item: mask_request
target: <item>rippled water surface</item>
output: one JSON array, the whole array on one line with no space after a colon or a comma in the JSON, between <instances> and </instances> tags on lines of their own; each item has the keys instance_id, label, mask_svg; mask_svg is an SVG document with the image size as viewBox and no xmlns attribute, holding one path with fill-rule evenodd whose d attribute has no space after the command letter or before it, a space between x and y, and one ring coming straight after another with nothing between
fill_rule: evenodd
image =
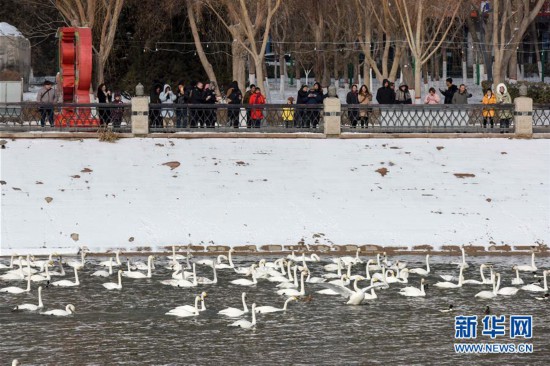
<instances>
[{"instance_id":1,"label":"rippled water surface","mask_svg":"<svg viewBox=\"0 0 550 366\"><path fill-rule=\"evenodd\" d=\"M293 364L333 365L340 364L459 365L464 364L547 364L550 357L550 301L535 301L535 294L521 291L515 296L486 300L473 299L476 293L491 286L469 285L457 290L429 286L426 298L406 298L397 293L404 284L392 284L389 289L378 291L378 299L363 306L348 306L342 297L316 294L322 287L316 284L306 284L306 294L311 295L310 301L291 302L286 313L259 315L256 329L246 330L227 327L234 319L219 316L216 312L228 306L241 307L241 291L247 291L249 304L281 306L285 299L275 294L275 283L260 279L257 286L249 288L232 285L229 281L240 277L230 270L218 270L219 283L215 285L200 285L192 290L160 285L159 280L170 278L170 271L162 267L168 260L160 258L152 279L140 280L123 278L123 290L107 292L100 283L116 281L116 274L109 279L89 277L97 268L91 259L80 273L81 286L77 288L45 288L42 293L45 309L63 308L69 303L76 305L76 315L65 318L43 316L36 313L11 313L13 305L37 302L37 285L33 284L30 294L0 294L0 365L9 364L15 357L27 365L100 365L123 364L131 365L208 364L216 365ZM454 351L454 315L482 315L486 305L497 315L532 314L534 318L533 339L534 353L529 355L457 355ZM527 264L531 258L524 255L508 257L468 257L471 267L464 272L467 279L479 279L479 263L492 262L503 277L503 286L510 286L512 263ZM179 318L163 315L170 309L180 305L194 303L194 295L207 290L206 306L208 310L193 318ZM435 256L431 261L432 273L428 279L430 286L439 281L438 274L458 274L456 267L448 264L455 258ZM410 268L424 266L424 256L402 256ZM320 275L329 257L324 257L321 263L307 263L314 275ZM233 259L237 267L247 265L260 258L238 257ZM550 258L537 258L538 268L550 268ZM199 265L199 275L212 278L211 269ZM506 336L496 339L502 343L522 343L509 339L508 330ZM409 282L416 287L419 283L419 276L410 274ZM452 303L457 310L453 313L440 313ZM364 273L364 264L353 267L353 273ZM491 341L478 330L478 342ZM533 275L522 273L524 281ZM72 279L72 273L68 272L66 279ZM11 285L0 281L0 287ZM20 282L12 285L25 286Z\"/></svg>"}]
</instances>

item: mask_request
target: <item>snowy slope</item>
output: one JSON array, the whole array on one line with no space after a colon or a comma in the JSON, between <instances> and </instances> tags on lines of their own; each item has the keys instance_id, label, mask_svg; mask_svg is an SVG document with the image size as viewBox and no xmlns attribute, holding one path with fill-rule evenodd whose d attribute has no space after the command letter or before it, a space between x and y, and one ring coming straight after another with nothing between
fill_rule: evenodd
<instances>
[{"instance_id":1,"label":"snowy slope","mask_svg":"<svg viewBox=\"0 0 550 366\"><path fill-rule=\"evenodd\" d=\"M550 232L550 140L467 139L315 140L235 139L169 140L165 139L125 139L112 144L97 141L25 140L10 141L1 153L1 254L74 250L81 244L95 250L122 247L128 248L210 242L223 245L256 244L292 244L303 238L309 244L321 233L320 243L400 245L489 244L489 242L516 244L549 243ZM162 163L180 162L174 169ZM78 242L71 239L71 233L80 235ZM381 167L389 170L385 176L378 171ZM454 176L463 173L476 175L468 177Z\"/></svg>"}]
</instances>

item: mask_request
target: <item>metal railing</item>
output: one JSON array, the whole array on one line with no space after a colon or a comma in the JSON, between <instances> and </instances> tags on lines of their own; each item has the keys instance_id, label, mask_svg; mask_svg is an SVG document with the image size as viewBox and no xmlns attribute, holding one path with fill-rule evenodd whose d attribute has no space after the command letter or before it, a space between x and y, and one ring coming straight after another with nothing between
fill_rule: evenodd
<instances>
[{"instance_id":1,"label":"metal railing","mask_svg":"<svg viewBox=\"0 0 550 366\"><path fill-rule=\"evenodd\" d=\"M106 125L119 132L131 132L131 104L108 104L104 103L82 104L65 103L61 104L48 104L33 102L23 102L21 103L0 103L0 130L7 130L15 132L22 131L96 131L101 125Z\"/></svg>"},{"instance_id":2,"label":"metal railing","mask_svg":"<svg viewBox=\"0 0 550 366\"><path fill-rule=\"evenodd\" d=\"M149 104L149 124L151 132L175 132L182 131L195 132L199 131L206 132L323 132L323 105L294 105L282 104L246 105L214 104L210 105L198 104Z\"/></svg>"},{"instance_id":3,"label":"metal railing","mask_svg":"<svg viewBox=\"0 0 550 366\"><path fill-rule=\"evenodd\" d=\"M343 132L419 133L442 133L454 132L458 133L479 132L494 132L513 133L513 127L514 105L510 104L504 105L419 105L374 105L342 105L341 123Z\"/></svg>"},{"instance_id":4,"label":"metal railing","mask_svg":"<svg viewBox=\"0 0 550 366\"><path fill-rule=\"evenodd\" d=\"M550 104L533 104L533 132L550 132Z\"/></svg>"}]
</instances>

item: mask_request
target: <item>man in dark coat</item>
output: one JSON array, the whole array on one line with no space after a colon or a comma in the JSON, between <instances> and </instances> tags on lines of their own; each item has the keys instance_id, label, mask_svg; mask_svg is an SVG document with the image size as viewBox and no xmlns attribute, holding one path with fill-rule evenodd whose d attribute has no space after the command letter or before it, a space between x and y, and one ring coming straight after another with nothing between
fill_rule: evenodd
<instances>
[{"instance_id":1,"label":"man in dark coat","mask_svg":"<svg viewBox=\"0 0 550 366\"><path fill-rule=\"evenodd\" d=\"M195 105L199 104L203 104L206 102L206 98L204 90L204 84L201 82L197 82L192 91L189 99L189 103ZM190 112L190 127L195 128L199 125L203 126L204 122L204 112L201 108L196 106L196 107L191 108Z\"/></svg>"},{"instance_id":2,"label":"man in dark coat","mask_svg":"<svg viewBox=\"0 0 550 366\"><path fill-rule=\"evenodd\" d=\"M160 107L151 107L149 116L150 118L150 126L158 128L162 126L162 122L161 111ZM151 92L150 97L150 104L161 104L160 95L162 88L160 84L155 84Z\"/></svg>"},{"instance_id":3,"label":"man in dark coat","mask_svg":"<svg viewBox=\"0 0 550 366\"><path fill-rule=\"evenodd\" d=\"M241 104L243 97L241 92L238 86L238 81L234 81L228 85L230 86L227 91L226 96L227 103L233 105L233 106ZM235 107L236 108L228 108L228 117L230 125L235 128L239 128L239 117L240 109ZM249 94L247 104L250 100L250 95Z\"/></svg>"},{"instance_id":4,"label":"man in dark coat","mask_svg":"<svg viewBox=\"0 0 550 366\"><path fill-rule=\"evenodd\" d=\"M318 105L323 103L324 97L322 86L317 82L313 84L313 88L308 91L307 100L306 104L311 105ZM308 128L310 127L310 123L312 128L317 128L319 124L320 120L320 111L316 110L307 110L307 116L305 122L305 127Z\"/></svg>"},{"instance_id":5,"label":"man in dark coat","mask_svg":"<svg viewBox=\"0 0 550 366\"><path fill-rule=\"evenodd\" d=\"M352 128L356 128L358 120L359 120L359 113L358 109L355 109L354 106L359 104L359 101L357 85L353 84L351 90L347 95L346 98L346 102L348 105L348 116Z\"/></svg>"},{"instance_id":6,"label":"man in dark coat","mask_svg":"<svg viewBox=\"0 0 550 366\"><path fill-rule=\"evenodd\" d=\"M390 83L388 79L384 79L383 82L383 86L379 88L377 92L376 99L379 104L394 104L396 95L395 96L395 91L390 87Z\"/></svg>"},{"instance_id":7,"label":"man in dark coat","mask_svg":"<svg viewBox=\"0 0 550 366\"><path fill-rule=\"evenodd\" d=\"M451 78L447 78L446 80L447 90L443 91L445 90L440 89L440 91L444 97L444 104L453 104L452 102L454 94L458 91L458 90L457 86L453 84L453 79Z\"/></svg>"}]
</instances>

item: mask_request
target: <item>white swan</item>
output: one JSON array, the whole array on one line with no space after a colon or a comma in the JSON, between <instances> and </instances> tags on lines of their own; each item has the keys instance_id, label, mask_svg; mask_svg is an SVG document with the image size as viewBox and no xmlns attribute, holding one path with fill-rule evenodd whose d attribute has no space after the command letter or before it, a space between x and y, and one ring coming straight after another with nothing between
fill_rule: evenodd
<instances>
[{"instance_id":1,"label":"white swan","mask_svg":"<svg viewBox=\"0 0 550 366\"><path fill-rule=\"evenodd\" d=\"M180 254L176 254L176 252L175 245L172 245L172 255L166 257L169 259L173 262L175 262L179 260L183 260L187 258L186 256Z\"/></svg>"},{"instance_id":2,"label":"white swan","mask_svg":"<svg viewBox=\"0 0 550 366\"><path fill-rule=\"evenodd\" d=\"M425 290L424 287L424 281L425 281L422 277L420 285L420 290L419 288L408 286L410 287L401 288L399 294L404 296L411 297L421 297L426 296Z\"/></svg>"},{"instance_id":3,"label":"white swan","mask_svg":"<svg viewBox=\"0 0 550 366\"><path fill-rule=\"evenodd\" d=\"M85 250L81 249L80 251L81 255L81 259L80 261L74 260L67 262L67 265L74 268L79 270L83 268L85 264L85 254L86 254Z\"/></svg>"},{"instance_id":4,"label":"white swan","mask_svg":"<svg viewBox=\"0 0 550 366\"><path fill-rule=\"evenodd\" d=\"M234 265L232 259L232 254L235 250L236 249L232 248L228 251L228 264L224 263L219 263L219 262L214 266L218 269L230 269L234 268Z\"/></svg>"},{"instance_id":5,"label":"white swan","mask_svg":"<svg viewBox=\"0 0 550 366\"><path fill-rule=\"evenodd\" d=\"M200 296L196 296L195 299L195 303L194 307L186 306L182 306L172 309L166 313L164 314L167 315L181 317L187 317L198 316L200 311L199 312L198 305L198 301L204 301L202 295Z\"/></svg>"},{"instance_id":6,"label":"white swan","mask_svg":"<svg viewBox=\"0 0 550 366\"><path fill-rule=\"evenodd\" d=\"M348 275L346 274L344 274L340 279L336 280L329 281L329 283L340 286L346 286L350 284L350 279Z\"/></svg>"},{"instance_id":7,"label":"white swan","mask_svg":"<svg viewBox=\"0 0 550 366\"><path fill-rule=\"evenodd\" d=\"M60 271L49 271L49 273L51 277L55 276L59 276L62 277L66 275L62 262L62 260L59 260L58 263L59 263ZM51 262L52 266L54 264L53 261Z\"/></svg>"},{"instance_id":8,"label":"white swan","mask_svg":"<svg viewBox=\"0 0 550 366\"><path fill-rule=\"evenodd\" d=\"M109 277L112 273L113 266L112 261L112 257L110 257L108 263L109 261L108 271L103 270L99 270L92 273L91 276L102 277Z\"/></svg>"},{"instance_id":9,"label":"white swan","mask_svg":"<svg viewBox=\"0 0 550 366\"><path fill-rule=\"evenodd\" d=\"M487 299L491 299L497 297L497 293L499 289L500 285L500 274L496 272L496 277L497 283L493 282L493 290L491 291L484 291L478 292L475 296L476 298Z\"/></svg>"},{"instance_id":10,"label":"white swan","mask_svg":"<svg viewBox=\"0 0 550 366\"><path fill-rule=\"evenodd\" d=\"M300 283L301 287L299 292L297 289L282 289L277 291L278 296L279 295L292 297L292 296L296 297L297 296L303 296L305 295L304 282L305 272L301 272L301 278Z\"/></svg>"},{"instance_id":11,"label":"white swan","mask_svg":"<svg viewBox=\"0 0 550 366\"><path fill-rule=\"evenodd\" d=\"M226 258L225 257L224 255L218 255L217 259L216 260L208 259L203 259L195 261L196 264L201 265L212 266L215 264L221 264L222 262L222 258Z\"/></svg>"},{"instance_id":12,"label":"white swan","mask_svg":"<svg viewBox=\"0 0 550 366\"><path fill-rule=\"evenodd\" d=\"M230 281L231 284L243 286L254 286L257 284L256 273L254 266L252 269L252 281L247 279L238 279Z\"/></svg>"},{"instance_id":13,"label":"white swan","mask_svg":"<svg viewBox=\"0 0 550 366\"><path fill-rule=\"evenodd\" d=\"M428 253L426 256L426 269L422 268L414 268L409 270L409 273L413 274L417 274L423 276L428 276L430 272L429 259L430 255Z\"/></svg>"},{"instance_id":14,"label":"white swan","mask_svg":"<svg viewBox=\"0 0 550 366\"><path fill-rule=\"evenodd\" d=\"M457 267L465 268L469 268L469 265L466 263L465 258L465 251L463 246L461 246L460 249L462 254L461 261L455 262L457 261L450 263L459 266Z\"/></svg>"},{"instance_id":15,"label":"white swan","mask_svg":"<svg viewBox=\"0 0 550 366\"><path fill-rule=\"evenodd\" d=\"M332 260L336 263L333 263L325 265L324 265L323 269L326 271L332 272L336 271L340 272L341 270L341 265L342 263L339 257L335 259ZM339 273L338 276L339 278L341 275L341 273Z\"/></svg>"},{"instance_id":16,"label":"white swan","mask_svg":"<svg viewBox=\"0 0 550 366\"><path fill-rule=\"evenodd\" d=\"M182 274L182 278L172 283L172 286L176 287L185 288L195 287L198 285L196 273L196 265L194 262L192 265L193 270L192 274L193 280L192 282L188 280L183 278L184 277Z\"/></svg>"},{"instance_id":17,"label":"white swan","mask_svg":"<svg viewBox=\"0 0 550 366\"><path fill-rule=\"evenodd\" d=\"M524 283L524 281L520 278L519 274L519 270L518 270L517 266L513 266L513 268L511 269L515 270L516 277L512 279L511 283L513 284L511 285L523 285Z\"/></svg>"},{"instance_id":18,"label":"white swan","mask_svg":"<svg viewBox=\"0 0 550 366\"><path fill-rule=\"evenodd\" d=\"M38 305L25 303L25 304L15 306L13 310L14 311L36 311L43 308L42 295L41 297L42 286L38 286Z\"/></svg>"},{"instance_id":19,"label":"white swan","mask_svg":"<svg viewBox=\"0 0 550 366\"><path fill-rule=\"evenodd\" d=\"M320 284L323 286L333 290L345 298L349 298L346 304L351 305L361 305L365 300L365 293L373 288L382 286L382 284L375 284L371 286L367 287L363 289L359 289L357 286L357 282L365 277L361 278L356 278L354 281L354 285L355 291L350 289L346 287L335 285L330 283L326 283ZM374 278L370 281L376 281Z\"/></svg>"},{"instance_id":20,"label":"white swan","mask_svg":"<svg viewBox=\"0 0 550 366\"><path fill-rule=\"evenodd\" d=\"M118 273L118 283L111 282L102 284L104 288L105 288L108 290L118 290L122 289L122 270L119 270Z\"/></svg>"},{"instance_id":21,"label":"white swan","mask_svg":"<svg viewBox=\"0 0 550 366\"><path fill-rule=\"evenodd\" d=\"M66 310L58 309L52 310L40 313L43 315L60 316L67 316L71 315L75 313L75 306L71 304L68 304L65 309Z\"/></svg>"},{"instance_id":22,"label":"white swan","mask_svg":"<svg viewBox=\"0 0 550 366\"><path fill-rule=\"evenodd\" d=\"M213 266L213 279L209 279L204 277L199 277L196 279L197 283L202 284L215 284L218 282L216 269L217 267L218 266Z\"/></svg>"},{"instance_id":23,"label":"white swan","mask_svg":"<svg viewBox=\"0 0 550 366\"><path fill-rule=\"evenodd\" d=\"M45 268L45 273L44 275L40 274L35 274L31 276L31 281L36 282L50 281L51 279L51 277L49 271L49 265L45 265L44 270Z\"/></svg>"},{"instance_id":24,"label":"white swan","mask_svg":"<svg viewBox=\"0 0 550 366\"><path fill-rule=\"evenodd\" d=\"M279 312L283 312L287 310L287 306L290 301L295 301L298 299L295 297L289 297L285 302L283 308L278 308L271 306L263 306L255 307L255 312L264 314L267 313Z\"/></svg>"},{"instance_id":25,"label":"white swan","mask_svg":"<svg viewBox=\"0 0 550 366\"><path fill-rule=\"evenodd\" d=\"M113 266L119 266L122 264L120 260L120 255L121 251L119 250L117 250L113 253L115 253L115 263L112 262L112 257L109 258L109 260L100 262L100 263L97 265L106 267Z\"/></svg>"},{"instance_id":26,"label":"white swan","mask_svg":"<svg viewBox=\"0 0 550 366\"><path fill-rule=\"evenodd\" d=\"M547 272L549 271L543 271L544 279L544 287L539 286L541 285L533 284L526 285L520 288L523 290L533 292L546 292L548 291L547 278Z\"/></svg>"},{"instance_id":27,"label":"white swan","mask_svg":"<svg viewBox=\"0 0 550 366\"><path fill-rule=\"evenodd\" d=\"M504 287L499 289L498 288L497 293L498 295L511 296L516 295L519 290L519 288L513 287Z\"/></svg>"},{"instance_id":28,"label":"white swan","mask_svg":"<svg viewBox=\"0 0 550 366\"><path fill-rule=\"evenodd\" d=\"M247 329L254 327L256 325L256 321L255 310L256 305L254 302L252 305L252 322L250 322L246 320L239 320L235 322L230 324L229 326L242 328Z\"/></svg>"},{"instance_id":29,"label":"white swan","mask_svg":"<svg viewBox=\"0 0 550 366\"><path fill-rule=\"evenodd\" d=\"M375 292L375 288L384 286L384 284L379 284L378 286L374 286L375 279L371 278L370 281L370 285L371 289L370 293L365 291L364 296L364 300L374 300L378 298L377 294ZM360 290L357 285L357 281L354 281L354 287L355 291L360 291ZM368 278L364 278L365 280Z\"/></svg>"},{"instance_id":30,"label":"white swan","mask_svg":"<svg viewBox=\"0 0 550 366\"><path fill-rule=\"evenodd\" d=\"M325 278L319 277L311 277L311 272L308 271L308 275L306 279L306 283L323 283L327 281Z\"/></svg>"},{"instance_id":31,"label":"white swan","mask_svg":"<svg viewBox=\"0 0 550 366\"><path fill-rule=\"evenodd\" d=\"M357 248L355 257L348 256L342 257L339 258L346 267L348 264L352 264L363 263L363 262L359 257L359 255L361 248Z\"/></svg>"},{"instance_id":32,"label":"white swan","mask_svg":"<svg viewBox=\"0 0 550 366\"><path fill-rule=\"evenodd\" d=\"M201 295L196 297L195 300L195 304L194 306L188 305L182 305L170 310L169 312L173 312L182 311L192 312L196 309L201 312L206 310L205 302L204 300L207 296L207 292L202 292ZM201 309L198 309L198 303L199 299L201 302Z\"/></svg>"},{"instance_id":33,"label":"white swan","mask_svg":"<svg viewBox=\"0 0 550 366\"><path fill-rule=\"evenodd\" d=\"M294 275L293 278L293 282L283 282L277 285L276 287L278 288L282 288L291 289L289 288L297 289L299 285L298 283L297 274L298 266L295 266L293 270Z\"/></svg>"},{"instance_id":34,"label":"white swan","mask_svg":"<svg viewBox=\"0 0 550 366\"><path fill-rule=\"evenodd\" d=\"M456 284L452 282L444 281L446 282L438 282L435 284L434 285L435 287L444 288L458 288L462 287L463 281L463 271L464 267L462 266L461 265L460 269L458 281L458 284Z\"/></svg>"},{"instance_id":35,"label":"white swan","mask_svg":"<svg viewBox=\"0 0 550 366\"><path fill-rule=\"evenodd\" d=\"M237 317L249 312L248 308L246 304L246 294L244 291L242 294L242 302L243 308L242 310L237 308L231 307L229 307L219 311L218 314L227 316L232 317Z\"/></svg>"},{"instance_id":36,"label":"white swan","mask_svg":"<svg viewBox=\"0 0 550 366\"><path fill-rule=\"evenodd\" d=\"M80 285L77 267L73 267L74 269L75 281L65 280L56 281L51 283L52 286L61 287L75 287Z\"/></svg>"},{"instance_id":37,"label":"white swan","mask_svg":"<svg viewBox=\"0 0 550 366\"><path fill-rule=\"evenodd\" d=\"M18 269L12 270L9 271L1 276L0 275L0 279L7 281L18 280L16 281L25 279L25 275L23 271L23 266L18 266Z\"/></svg>"},{"instance_id":38,"label":"white swan","mask_svg":"<svg viewBox=\"0 0 550 366\"><path fill-rule=\"evenodd\" d=\"M487 279L485 278L483 269L487 267L487 265L486 264L482 264L481 263L480 268L481 281L471 279L465 280L463 280L463 284L473 284L478 285L487 284Z\"/></svg>"},{"instance_id":39,"label":"white swan","mask_svg":"<svg viewBox=\"0 0 550 366\"><path fill-rule=\"evenodd\" d=\"M2 288L0 288L0 293L5 293L18 294L26 292L30 292L30 288L31 282L30 276L28 276L27 279L27 285L26 289L21 288L13 286L6 287Z\"/></svg>"},{"instance_id":40,"label":"white swan","mask_svg":"<svg viewBox=\"0 0 550 366\"><path fill-rule=\"evenodd\" d=\"M517 266L517 270L522 271L526 271L533 272L537 271L537 268L535 264L535 252L533 252L531 258L531 265L523 265Z\"/></svg>"},{"instance_id":41,"label":"white swan","mask_svg":"<svg viewBox=\"0 0 550 366\"><path fill-rule=\"evenodd\" d=\"M147 274L141 273L143 272L131 271L129 269L121 274L125 277L134 279L138 279L151 278L152 276L151 270L152 268L152 261L155 257L151 255L148 257L147 270Z\"/></svg>"}]
</instances>

